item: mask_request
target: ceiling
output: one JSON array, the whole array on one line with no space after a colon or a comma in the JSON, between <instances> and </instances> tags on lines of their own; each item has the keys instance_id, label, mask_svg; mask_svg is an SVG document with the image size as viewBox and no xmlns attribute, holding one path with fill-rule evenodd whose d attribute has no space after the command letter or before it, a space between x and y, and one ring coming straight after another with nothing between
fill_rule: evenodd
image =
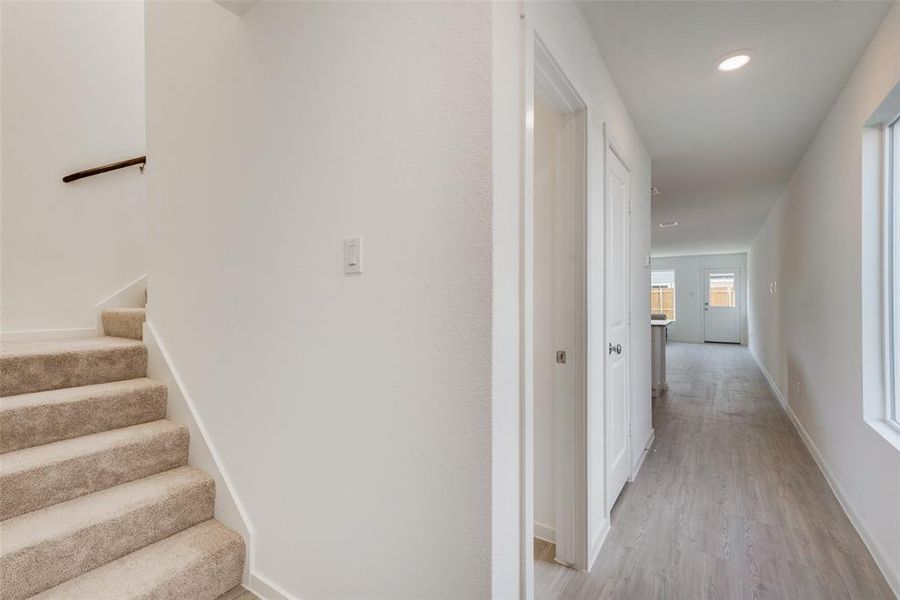
<instances>
[{"instance_id":1,"label":"ceiling","mask_svg":"<svg viewBox=\"0 0 900 600\"><path fill-rule=\"evenodd\" d=\"M892 3L868 1L709 1L619 2L604 1L579 3L615 82L652 157L652 182L661 192L652 198L652 253L656 256L748 251L771 208ZM733 51L747 48L757 53L747 67L725 74L716 70L717 59ZM661 230L657 224L676 220L680 226Z\"/></svg>"}]
</instances>

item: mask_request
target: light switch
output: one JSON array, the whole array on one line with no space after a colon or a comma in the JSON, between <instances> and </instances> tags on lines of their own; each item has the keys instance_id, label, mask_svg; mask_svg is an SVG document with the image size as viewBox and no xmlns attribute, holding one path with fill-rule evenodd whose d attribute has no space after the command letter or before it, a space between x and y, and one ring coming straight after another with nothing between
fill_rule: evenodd
<instances>
[{"instance_id":1,"label":"light switch","mask_svg":"<svg viewBox=\"0 0 900 600\"><path fill-rule=\"evenodd\" d=\"M359 236L345 239L343 243L343 252L344 274L362 274L362 238Z\"/></svg>"}]
</instances>

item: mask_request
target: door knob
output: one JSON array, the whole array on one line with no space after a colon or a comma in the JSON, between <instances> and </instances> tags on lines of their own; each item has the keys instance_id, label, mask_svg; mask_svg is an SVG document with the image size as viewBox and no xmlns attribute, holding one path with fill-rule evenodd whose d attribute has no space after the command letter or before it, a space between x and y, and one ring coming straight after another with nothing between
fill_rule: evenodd
<instances>
[{"instance_id":1,"label":"door knob","mask_svg":"<svg viewBox=\"0 0 900 600\"><path fill-rule=\"evenodd\" d=\"M613 354L616 350L614 345L610 342L609 345L609 354Z\"/></svg>"},{"instance_id":2,"label":"door knob","mask_svg":"<svg viewBox=\"0 0 900 600\"><path fill-rule=\"evenodd\" d=\"M622 348L621 344L617 344L615 348L617 354L621 354L622 352Z\"/></svg>"}]
</instances>

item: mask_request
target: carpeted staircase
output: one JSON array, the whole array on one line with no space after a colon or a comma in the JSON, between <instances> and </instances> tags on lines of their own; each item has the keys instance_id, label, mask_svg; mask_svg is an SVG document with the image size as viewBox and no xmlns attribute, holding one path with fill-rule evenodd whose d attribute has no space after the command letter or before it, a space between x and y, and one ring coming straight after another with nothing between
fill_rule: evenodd
<instances>
[{"instance_id":1,"label":"carpeted staircase","mask_svg":"<svg viewBox=\"0 0 900 600\"><path fill-rule=\"evenodd\" d=\"M189 439L188 428L166 420L166 386L147 378L147 349L140 340L145 309L112 309L102 314L105 337L9 343L0 348L0 600L32 598L70 600L170 599L213 600L241 583L246 550L242 537L214 520L215 485L211 475L187 465Z\"/></svg>"}]
</instances>

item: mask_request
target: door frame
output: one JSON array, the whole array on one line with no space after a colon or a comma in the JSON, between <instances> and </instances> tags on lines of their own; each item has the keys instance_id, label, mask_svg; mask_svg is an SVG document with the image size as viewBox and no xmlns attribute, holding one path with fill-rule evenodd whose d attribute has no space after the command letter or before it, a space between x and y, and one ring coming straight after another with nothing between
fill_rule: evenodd
<instances>
[{"instance_id":1,"label":"door frame","mask_svg":"<svg viewBox=\"0 0 900 600\"><path fill-rule=\"evenodd\" d=\"M569 163L567 184L558 186L561 192L570 193L577 219L575 247L582 250L576 253L575 302L575 340L571 357L575 370L575 394L571 404L557 403L555 414L556 513L555 518L557 561L582 570L588 569L588 532L587 363L587 322L588 308L587 281L588 131L589 114L587 105L527 19L523 18L524 69L522 90L523 102L522 194L520 243L521 319L520 325L521 387L521 517L520 530L521 588L526 599L533 596L534 574L533 546L534 526L534 458L533 454L534 434L533 410L534 404L534 281L534 145L533 122L535 93L538 85L564 115L583 114L580 140L567 145L575 159Z\"/></svg>"},{"instance_id":2,"label":"door frame","mask_svg":"<svg viewBox=\"0 0 900 600\"><path fill-rule=\"evenodd\" d=\"M631 181L632 169L608 123L604 123L603 191L604 224L605 228L605 211L608 204L607 187L610 154L615 155L625 168L629 175L628 200L627 216L624 224L625 232L625 243L626 271L624 279L627 287L627 337L629 344L629 350L626 354L625 360L627 409L626 413L627 441L626 458L629 469L629 476L626 482L632 480L633 455L632 430L634 404L632 392L633 366L631 342L633 338L632 333L632 299L631 229L633 186ZM603 380L603 420L604 424L603 431L604 482L603 499L607 519L612 511L612 503L608 502L609 488L609 457L608 441L610 437L610 424L606 414L608 405L606 390L608 362L604 353ZM604 346L609 338L608 324L604 311L603 320ZM608 279L603 277L604 310L607 297ZM604 233L604 262L606 258L605 233Z\"/></svg>"},{"instance_id":3,"label":"door frame","mask_svg":"<svg viewBox=\"0 0 900 600\"><path fill-rule=\"evenodd\" d=\"M706 312L705 308L708 301L708 273L714 271L735 271L735 300L738 313L738 322L739 332L737 344L743 345L745 341L744 336L744 322L745 308L743 300L744 296L743 267L739 265L733 266L701 266L701 288L702 296L700 309L701 316L702 343L707 343L706 336Z\"/></svg>"}]
</instances>

